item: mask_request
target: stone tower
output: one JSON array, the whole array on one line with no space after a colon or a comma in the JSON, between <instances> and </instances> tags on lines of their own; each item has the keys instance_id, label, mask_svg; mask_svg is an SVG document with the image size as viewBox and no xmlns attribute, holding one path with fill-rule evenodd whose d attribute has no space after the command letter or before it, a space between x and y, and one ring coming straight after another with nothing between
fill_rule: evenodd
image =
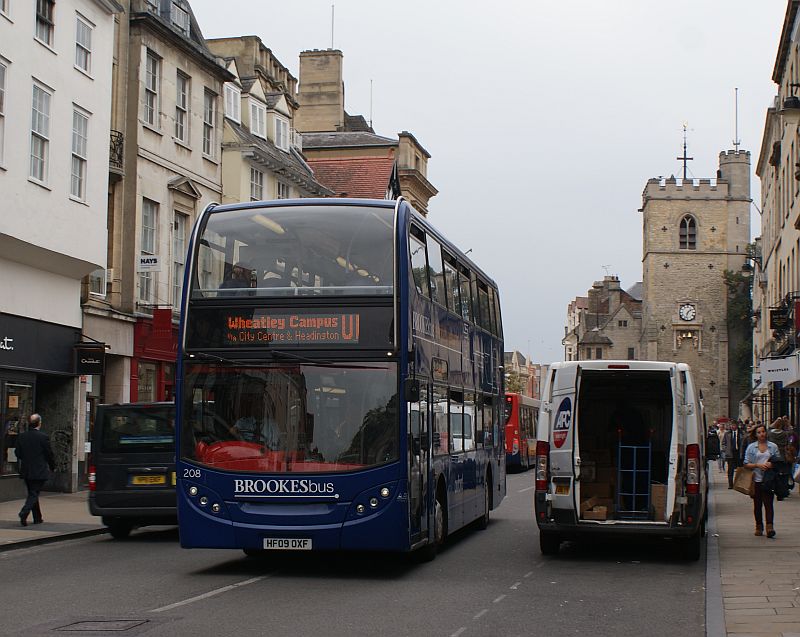
<instances>
[{"instance_id":1,"label":"stone tower","mask_svg":"<svg viewBox=\"0 0 800 637\"><path fill-rule=\"evenodd\" d=\"M742 272L750 236L750 151L732 150L719 154L719 168L716 179L682 180L674 178L648 180L643 193L643 315L640 355L642 359L684 362L689 364L702 391L708 420L723 416L737 417L738 398L729 395L729 332L727 324L727 289L724 279L724 271Z\"/></svg>"}]
</instances>

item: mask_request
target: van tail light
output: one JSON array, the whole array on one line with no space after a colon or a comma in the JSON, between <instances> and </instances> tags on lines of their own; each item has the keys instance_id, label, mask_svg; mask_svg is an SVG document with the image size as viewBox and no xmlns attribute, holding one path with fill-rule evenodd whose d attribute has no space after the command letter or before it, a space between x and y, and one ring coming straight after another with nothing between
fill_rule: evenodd
<instances>
[{"instance_id":1,"label":"van tail light","mask_svg":"<svg viewBox=\"0 0 800 637\"><path fill-rule=\"evenodd\" d=\"M535 485L535 491L547 491L548 483L549 445L547 441L537 441L536 448L536 462Z\"/></svg>"},{"instance_id":2,"label":"van tail light","mask_svg":"<svg viewBox=\"0 0 800 637\"><path fill-rule=\"evenodd\" d=\"M687 446L687 460L686 491L688 495L696 495L699 493L700 473L701 469L700 448L698 444L691 444Z\"/></svg>"},{"instance_id":3,"label":"van tail light","mask_svg":"<svg viewBox=\"0 0 800 637\"><path fill-rule=\"evenodd\" d=\"M89 491L96 491L96 467L90 464L88 474L88 487Z\"/></svg>"}]
</instances>

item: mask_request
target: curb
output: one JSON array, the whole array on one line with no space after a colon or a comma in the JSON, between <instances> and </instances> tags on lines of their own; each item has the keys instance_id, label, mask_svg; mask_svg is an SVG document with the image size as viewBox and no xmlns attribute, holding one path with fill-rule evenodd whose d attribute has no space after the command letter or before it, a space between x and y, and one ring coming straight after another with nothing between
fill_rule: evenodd
<instances>
[{"instance_id":1,"label":"curb","mask_svg":"<svg viewBox=\"0 0 800 637\"><path fill-rule=\"evenodd\" d=\"M17 541L6 544L0 544L0 553L18 549L27 548L34 546L54 543L67 540L78 539L92 536L105 534L109 532L109 529L105 527L71 532L26 540Z\"/></svg>"},{"instance_id":2,"label":"curb","mask_svg":"<svg viewBox=\"0 0 800 637\"><path fill-rule=\"evenodd\" d=\"M721 582L721 571L719 555L719 548L715 514L715 506L716 488L710 488L707 500L708 514L708 521L706 531L707 538L706 563L706 637L726 637L727 633L724 612L724 607Z\"/></svg>"}]
</instances>

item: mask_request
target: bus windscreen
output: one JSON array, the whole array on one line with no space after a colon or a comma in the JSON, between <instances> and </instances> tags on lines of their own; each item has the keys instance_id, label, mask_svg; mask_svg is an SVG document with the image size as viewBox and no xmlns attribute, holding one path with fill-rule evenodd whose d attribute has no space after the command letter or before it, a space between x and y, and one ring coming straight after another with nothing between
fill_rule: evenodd
<instances>
[{"instance_id":1,"label":"bus windscreen","mask_svg":"<svg viewBox=\"0 0 800 637\"><path fill-rule=\"evenodd\" d=\"M212 468L256 473L297 473L350 471L392 462L399 458L399 436L397 405L397 367L395 363L315 365L311 364L274 364L253 366L203 362L186 364L184 411L194 416L184 421L182 433L182 458Z\"/></svg>"},{"instance_id":2,"label":"bus windscreen","mask_svg":"<svg viewBox=\"0 0 800 637\"><path fill-rule=\"evenodd\" d=\"M393 209L365 206L329 206L311 205L236 209L210 214L200 234L196 268L192 282L191 299L257 296L255 297L358 294L363 295L391 295L394 287Z\"/></svg>"}]
</instances>

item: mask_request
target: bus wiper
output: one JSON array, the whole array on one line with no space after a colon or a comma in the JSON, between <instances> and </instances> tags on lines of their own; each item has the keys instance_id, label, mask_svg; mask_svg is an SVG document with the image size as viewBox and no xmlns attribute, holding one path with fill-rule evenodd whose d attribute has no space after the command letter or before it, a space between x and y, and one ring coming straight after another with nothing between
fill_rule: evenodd
<instances>
[{"instance_id":1,"label":"bus wiper","mask_svg":"<svg viewBox=\"0 0 800 637\"><path fill-rule=\"evenodd\" d=\"M284 350L270 349L268 351L278 358L293 360L310 364L333 365L333 361L322 359L313 359L296 354Z\"/></svg>"},{"instance_id":2,"label":"bus wiper","mask_svg":"<svg viewBox=\"0 0 800 637\"><path fill-rule=\"evenodd\" d=\"M210 354L205 352L200 352L196 353L187 354L189 358L200 358L204 360L208 360L230 365L240 365L242 361L236 361L229 359Z\"/></svg>"}]
</instances>

